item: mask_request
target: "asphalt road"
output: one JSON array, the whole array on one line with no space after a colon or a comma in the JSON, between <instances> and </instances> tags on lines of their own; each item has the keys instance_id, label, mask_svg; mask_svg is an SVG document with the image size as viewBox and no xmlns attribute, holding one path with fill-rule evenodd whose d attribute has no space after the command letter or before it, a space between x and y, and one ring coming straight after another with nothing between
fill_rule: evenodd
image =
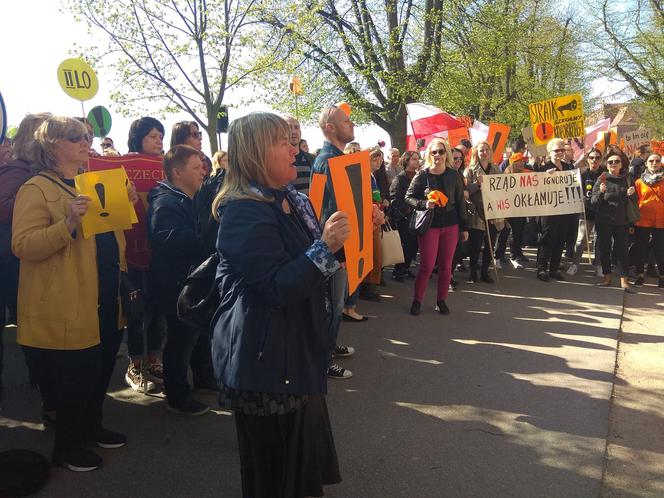
<instances>
[{"instance_id":1,"label":"asphalt road","mask_svg":"<svg viewBox=\"0 0 664 498\"><path fill-rule=\"evenodd\" d=\"M448 298L451 314L443 317L435 312L435 278L431 282L420 317L407 314L412 294L412 280L402 284L389 280L380 303L361 301L359 311L372 317L367 323L343 324L340 341L356 347L356 356L340 362L356 374L348 381L330 381L328 403L344 482L328 488L326 496L339 498L486 497L595 497L600 493L623 295L619 289L596 288L590 266L584 265L581 273L565 282L542 283L535 278L534 270L502 270L500 284L466 284ZM106 426L127 433L130 444L119 450L99 450L106 462L101 470L81 475L55 468L47 487L37 497L240 497L239 461L232 414L219 410L199 418L184 418L166 412L162 398L134 393L122 383L126 359L120 359L106 406ZM20 352L13 342L12 329L6 329L6 391L0 413L0 450L23 446L49 455L53 433L40 424L39 395L29 387ZM214 404L214 397L200 398Z\"/></svg>"}]
</instances>

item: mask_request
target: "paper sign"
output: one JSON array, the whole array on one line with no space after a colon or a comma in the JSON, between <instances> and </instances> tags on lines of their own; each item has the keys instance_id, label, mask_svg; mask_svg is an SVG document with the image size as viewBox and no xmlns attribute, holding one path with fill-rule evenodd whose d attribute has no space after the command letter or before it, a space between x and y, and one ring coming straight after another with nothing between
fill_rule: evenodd
<instances>
[{"instance_id":1,"label":"paper sign","mask_svg":"<svg viewBox=\"0 0 664 498\"><path fill-rule=\"evenodd\" d=\"M470 136L467 128L459 128L448 131L448 139L449 145L453 148L461 144L461 140L465 139L470 140Z\"/></svg>"},{"instance_id":2,"label":"paper sign","mask_svg":"<svg viewBox=\"0 0 664 498\"><path fill-rule=\"evenodd\" d=\"M540 145L535 142L532 127L527 127L522 130L522 136L526 143L528 147L528 151L533 157L543 156L547 156L547 150L545 145Z\"/></svg>"},{"instance_id":3,"label":"paper sign","mask_svg":"<svg viewBox=\"0 0 664 498\"><path fill-rule=\"evenodd\" d=\"M664 156L664 141L661 141L651 140L650 145L651 143L651 148L652 152L661 155L659 156Z\"/></svg>"},{"instance_id":4,"label":"paper sign","mask_svg":"<svg viewBox=\"0 0 664 498\"><path fill-rule=\"evenodd\" d=\"M123 230L131 228L131 204L128 198L126 183L127 176L123 170L119 169L83 173L75 177L75 183L78 194L89 196L91 200L87 213L82 218L82 228L84 237L88 238L93 235L118 230Z\"/></svg>"},{"instance_id":5,"label":"paper sign","mask_svg":"<svg viewBox=\"0 0 664 498\"><path fill-rule=\"evenodd\" d=\"M94 106L87 115L88 122L92 125L93 131L93 135L100 138L108 135L111 129L112 123L112 119L109 111L104 106Z\"/></svg>"},{"instance_id":6,"label":"paper sign","mask_svg":"<svg viewBox=\"0 0 664 498\"><path fill-rule=\"evenodd\" d=\"M327 179L327 175L317 173L313 173L312 176L308 195L314 209L316 216L320 220L321 216L324 193L326 183Z\"/></svg>"},{"instance_id":7,"label":"paper sign","mask_svg":"<svg viewBox=\"0 0 664 498\"><path fill-rule=\"evenodd\" d=\"M540 145L548 143L553 138L566 138L583 137L585 133L584 128L584 119L582 98L581 94L574 94L529 104L530 121L533 129L535 142Z\"/></svg>"},{"instance_id":8,"label":"paper sign","mask_svg":"<svg viewBox=\"0 0 664 498\"><path fill-rule=\"evenodd\" d=\"M350 225L350 235L344 246L348 279L348 293L352 294L373 268L373 235L371 177L369 151L362 151L357 153L339 156L329 159L328 163L338 210L347 213Z\"/></svg>"},{"instance_id":9,"label":"paper sign","mask_svg":"<svg viewBox=\"0 0 664 498\"><path fill-rule=\"evenodd\" d=\"M602 131L598 133L598 140L592 145L597 148L603 155L607 149L609 145L617 145L618 141L616 132L612 130L608 131Z\"/></svg>"},{"instance_id":10,"label":"paper sign","mask_svg":"<svg viewBox=\"0 0 664 498\"><path fill-rule=\"evenodd\" d=\"M650 130L645 129L641 129L624 133L621 139L624 142L622 147L621 147L626 154L635 154L639 146L644 145L648 145L650 142L651 134Z\"/></svg>"},{"instance_id":11,"label":"paper sign","mask_svg":"<svg viewBox=\"0 0 664 498\"><path fill-rule=\"evenodd\" d=\"M490 122L489 127L489 131L487 141L491 146L493 153L492 163L496 164L501 164L503 153L505 149L511 128L509 125L495 122Z\"/></svg>"},{"instance_id":12,"label":"paper sign","mask_svg":"<svg viewBox=\"0 0 664 498\"><path fill-rule=\"evenodd\" d=\"M81 101L86 101L92 99L96 94L99 86L97 77L94 71L86 62L81 59L75 58L65 59L58 67L57 72L58 81L62 89L66 94L75 99Z\"/></svg>"},{"instance_id":13,"label":"paper sign","mask_svg":"<svg viewBox=\"0 0 664 498\"><path fill-rule=\"evenodd\" d=\"M584 195L582 189L579 169L552 173L523 173L492 175L486 175L482 185L482 198L487 219L533 216L543 216L579 213L584 212Z\"/></svg>"},{"instance_id":14,"label":"paper sign","mask_svg":"<svg viewBox=\"0 0 664 498\"><path fill-rule=\"evenodd\" d=\"M147 270L150 262L151 252L147 238L147 226L146 222L147 200L148 193L159 181L164 179L162 163L162 156L157 156L145 154L132 154L118 157L90 157L88 162L90 171L95 171L119 168L124 168L128 177L135 185L141 201L134 206L138 221L131 229L125 232L127 244L126 258L129 266L141 270Z\"/></svg>"}]
</instances>

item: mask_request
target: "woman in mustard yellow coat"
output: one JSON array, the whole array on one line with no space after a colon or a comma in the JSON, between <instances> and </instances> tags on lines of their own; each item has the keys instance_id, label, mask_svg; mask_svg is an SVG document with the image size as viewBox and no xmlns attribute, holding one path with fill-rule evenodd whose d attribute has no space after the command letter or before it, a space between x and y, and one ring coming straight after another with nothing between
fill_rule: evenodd
<instances>
[{"instance_id":1,"label":"woman in mustard yellow coat","mask_svg":"<svg viewBox=\"0 0 664 498\"><path fill-rule=\"evenodd\" d=\"M88 197L77 195L73 180L87 160L91 138L82 123L67 117L50 117L35 132L35 138L40 148L39 172L22 186L17 195L13 214L12 249L20 261L17 340L28 352L34 367L46 410L55 420L44 419L55 423L55 438L53 462L75 471L87 471L97 469L102 463L101 457L86 447L92 444L106 448L116 448L125 445L126 436L102 428L101 420L102 405L122 335L121 312L119 302L120 271L125 269L125 241L122 232L101 234L84 239L80 224L90 201ZM132 187L130 197L134 202L137 197Z\"/></svg>"}]
</instances>

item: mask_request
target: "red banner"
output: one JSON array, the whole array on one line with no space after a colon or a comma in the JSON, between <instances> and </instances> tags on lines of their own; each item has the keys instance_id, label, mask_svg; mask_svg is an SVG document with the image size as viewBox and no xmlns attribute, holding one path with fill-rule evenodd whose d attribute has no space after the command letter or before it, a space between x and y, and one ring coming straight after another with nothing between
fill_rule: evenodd
<instances>
[{"instance_id":1,"label":"red banner","mask_svg":"<svg viewBox=\"0 0 664 498\"><path fill-rule=\"evenodd\" d=\"M135 185L141 200L135 207L138 221L131 230L125 231L127 245L126 258L129 266L140 270L147 270L149 265L151 252L148 244L147 235L146 213L147 209L147 194L160 180L164 179L162 164L162 156L158 156L143 154L132 154L118 157L89 157L89 171L105 170L124 167L129 178Z\"/></svg>"}]
</instances>

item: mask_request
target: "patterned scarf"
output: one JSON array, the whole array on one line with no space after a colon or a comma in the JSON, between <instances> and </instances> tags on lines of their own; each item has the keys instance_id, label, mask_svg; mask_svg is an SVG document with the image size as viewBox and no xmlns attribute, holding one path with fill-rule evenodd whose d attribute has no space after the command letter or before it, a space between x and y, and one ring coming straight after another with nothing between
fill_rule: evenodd
<instances>
[{"instance_id":1,"label":"patterned scarf","mask_svg":"<svg viewBox=\"0 0 664 498\"><path fill-rule=\"evenodd\" d=\"M647 185L651 187L664 179L664 170L661 169L653 173L646 169L641 176L641 180Z\"/></svg>"}]
</instances>

